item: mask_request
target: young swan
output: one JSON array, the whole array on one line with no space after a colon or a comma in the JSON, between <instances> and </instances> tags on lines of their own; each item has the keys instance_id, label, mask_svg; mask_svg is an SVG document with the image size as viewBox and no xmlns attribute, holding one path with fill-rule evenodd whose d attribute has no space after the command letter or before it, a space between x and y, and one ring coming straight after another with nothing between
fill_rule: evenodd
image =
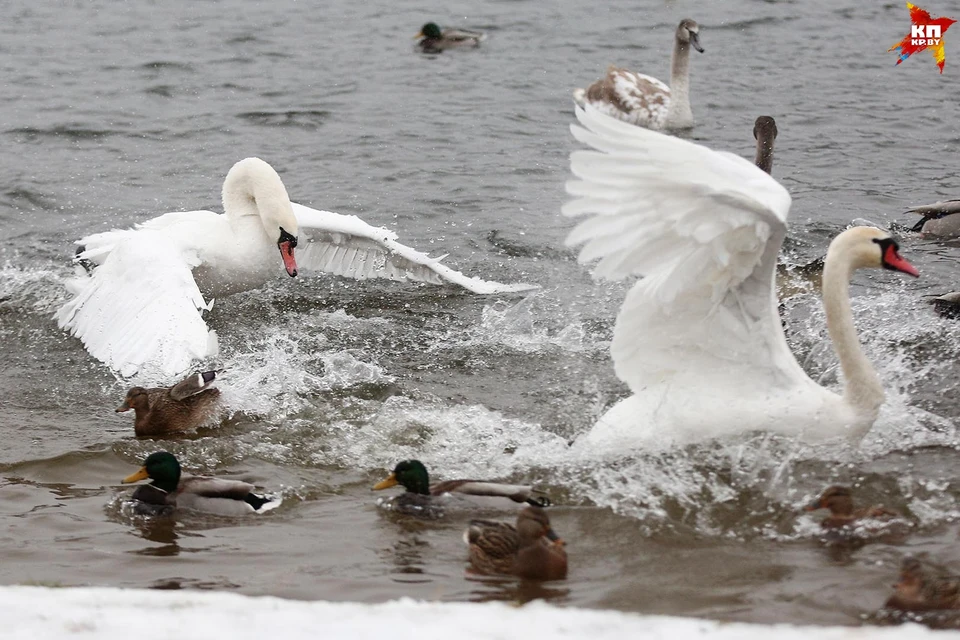
<instances>
[{"instance_id":1,"label":"young swan","mask_svg":"<svg viewBox=\"0 0 960 640\"><path fill-rule=\"evenodd\" d=\"M761 116L756 119L753 134L757 143L756 149L755 164L769 175L772 171L774 144L778 131L774 118L770 116Z\"/></svg>"},{"instance_id":2,"label":"young swan","mask_svg":"<svg viewBox=\"0 0 960 640\"><path fill-rule=\"evenodd\" d=\"M469 548L469 559L476 572L487 574L507 574L533 580L552 580L565 579L567 575L567 557L563 542L552 529L546 512L542 508L530 506L521 511L517 519L516 527L507 523L482 520L472 520L463 537Z\"/></svg>"},{"instance_id":3,"label":"young swan","mask_svg":"<svg viewBox=\"0 0 960 640\"><path fill-rule=\"evenodd\" d=\"M129 389L122 405L115 412L135 411L135 435L140 436L154 436L182 432L194 429L210 419L215 413L220 393L218 389L208 387L215 380L216 374L215 370L193 374L172 387L151 388L135 387Z\"/></svg>"},{"instance_id":4,"label":"young swan","mask_svg":"<svg viewBox=\"0 0 960 640\"><path fill-rule=\"evenodd\" d=\"M689 52L691 47L703 54L704 50L699 41L699 25L691 19L683 19L675 31L675 43L672 57L670 83L669 87L656 78L610 65L606 76L584 89L574 90L574 101L582 107L588 102L604 113L634 125L657 130L691 128L694 123L689 97Z\"/></svg>"},{"instance_id":5,"label":"young swan","mask_svg":"<svg viewBox=\"0 0 960 640\"><path fill-rule=\"evenodd\" d=\"M443 508L432 499L451 493L478 496L503 497L518 503L526 503L539 507L550 506L550 500L531 486L506 484L483 480L457 479L430 484L429 474L424 464L418 460L405 460L397 464L389 476L374 486L371 490L381 490L400 485L407 490L393 500L394 510L413 515L428 517L441 517Z\"/></svg>"}]
</instances>

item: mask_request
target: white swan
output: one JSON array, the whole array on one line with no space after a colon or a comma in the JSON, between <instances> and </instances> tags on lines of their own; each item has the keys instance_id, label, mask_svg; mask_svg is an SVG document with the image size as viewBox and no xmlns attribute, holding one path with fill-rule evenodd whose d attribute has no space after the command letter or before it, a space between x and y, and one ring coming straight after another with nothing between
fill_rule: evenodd
<instances>
[{"instance_id":1,"label":"white swan","mask_svg":"<svg viewBox=\"0 0 960 640\"><path fill-rule=\"evenodd\" d=\"M281 260L289 276L296 276L300 268L315 269L341 276L362 279L377 277L439 284L449 282L481 294L523 291L536 288L526 284L506 285L468 277L396 241L394 232L370 226L355 216L346 216L291 203L279 176L268 163L254 157L237 162L228 173L221 192L225 214L201 211L167 213L128 230L117 230L96 234L80 239L76 260L87 267L97 266L90 275L69 284L75 296L55 314L60 326L80 338L91 355L126 377L143 371L169 378L179 375L195 361L217 354L216 333L208 329L200 313L211 308L214 298L259 287L277 275Z\"/></svg>"},{"instance_id":2,"label":"white swan","mask_svg":"<svg viewBox=\"0 0 960 640\"><path fill-rule=\"evenodd\" d=\"M856 227L839 234L830 245L822 279L828 331L839 358L845 382L842 396L832 393L810 379L789 351L778 315L774 284L777 255L785 235L790 196L775 180L744 158L622 123L589 107L576 113L584 127L572 126L574 137L597 150L571 153L571 169L579 179L569 182L566 190L577 198L564 205L565 215L594 214L569 234L568 245L582 245L581 262L600 258L594 274L610 278L644 275L631 289L617 317L611 349L617 375L634 394L613 406L577 444L591 450L614 451L640 446L664 446L757 429L796 434L813 439L845 434L855 439L863 436L873 423L885 396L879 379L859 346L848 296L849 279L856 268L886 267L917 276L917 270L899 255L896 240L878 228Z\"/></svg>"},{"instance_id":3,"label":"white swan","mask_svg":"<svg viewBox=\"0 0 960 640\"><path fill-rule=\"evenodd\" d=\"M691 128L694 123L689 96L689 53L691 47L702 53L703 49L699 42L699 25L691 19L683 19L676 29L671 66L670 87L654 77L637 73L611 65L604 77L586 88L574 90L574 100L581 107L588 103L604 113L634 125L658 130Z\"/></svg>"}]
</instances>

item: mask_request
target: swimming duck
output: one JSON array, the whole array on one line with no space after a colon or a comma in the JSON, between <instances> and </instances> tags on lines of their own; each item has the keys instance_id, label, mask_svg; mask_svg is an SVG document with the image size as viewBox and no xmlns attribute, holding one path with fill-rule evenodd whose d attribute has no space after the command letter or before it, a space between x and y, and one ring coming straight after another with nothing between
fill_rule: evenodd
<instances>
[{"instance_id":1,"label":"swimming duck","mask_svg":"<svg viewBox=\"0 0 960 640\"><path fill-rule=\"evenodd\" d=\"M656 130L691 128L694 123L689 97L689 52L691 47L703 54L704 50L699 41L699 26L693 19L683 19L675 30L675 42L672 57L670 83L669 87L658 79L611 65L608 69L606 76L584 89L574 90L574 101L582 107L589 103L605 114L635 125Z\"/></svg>"},{"instance_id":2,"label":"swimming duck","mask_svg":"<svg viewBox=\"0 0 960 640\"><path fill-rule=\"evenodd\" d=\"M481 41L487 36L481 32L450 28L442 30L436 23L431 22L425 24L415 38L420 38L418 45L424 53L439 53L446 49L455 48L478 47Z\"/></svg>"},{"instance_id":3,"label":"swimming duck","mask_svg":"<svg viewBox=\"0 0 960 640\"><path fill-rule=\"evenodd\" d=\"M545 496L539 495L533 487L521 485L512 485L489 481L464 479L451 480L430 484L428 471L423 463L418 460L406 460L398 463L388 477L375 485L371 490L382 490L399 485L407 489L392 502L396 510L413 515L432 517L440 517L443 511L433 498L452 493L479 496L504 497L518 503L526 503L539 507L550 506L550 500Z\"/></svg>"},{"instance_id":4,"label":"swimming duck","mask_svg":"<svg viewBox=\"0 0 960 640\"><path fill-rule=\"evenodd\" d=\"M960 215L955 215L960 213L960 199L953 199L910 208L906 212L920 214L923 218L910 230L928 235L944 237L960 237Z\"/></svg>"},{"instance_id":5,"label":"swimming duck","mask_svg":"<svg viewBox=\"0 0 960 640\"><path fill-rule=\"evenodd\" d=\"M899 580L894 586L895 592L885 603L885 607L905 611L960 610L960 577L935 575L929 574L918 559L911 557L902 559Z\"/></svg>"},{"instance_id":6,"label":"swimming duck","mask_svg":"<svg viewBox=\"0 0 960 640\"><path fill-rule=\"evenodd\" d=\"M255 487L247 482L202 476L182 478L180 464L174 455L165 451L151 453L137 472L123 479L122 483L132 483L149 478L153 482L138 487L131 496L135 500L150 505L191 509L221 515L235 516L261 511L271 500L253 493Z\"/></svg>"},{"instance_id":7,"label":"swimming duck","mask_svg":"<svg viewBox=\"0 0 960 640\"><path fill-rule=\"evenodd\" d=\"M871 519L887 520L901 516L897 513L881 505L877 505L855 509L850 489L842 486L830 486L818 498L804 508L807 512L822 509L830 510L830 515L821 522L821 527L828 529L836 529L856 525L858 520Z\"/></svg>"},{"instance_id":8,"label":"swimming duck","mask_svg":"<svg viewBox=\"0 0 960 640\"><path fill-rule=\"evenodd\" d=\"M960 319L960 292L953 292L927 299L933 305L936 312L942 317L954 319Z\"/></svg>"},{"instance_id":9,"label":"swimming duck","mask_svg":"<svg viewBox=\"0 0 960 640\"><path fill-rule=\"evenodd\" d=\"M217 388L209 388L216 376L215 370L193 374L171 387L150 388L136 387L129 389L122 405L115 412L135 411L135 435L140 436L154 436L191 430L202 424L213 415L220 392Z\"/></svg>"},{"instance_id":10,"label":"swimming duck","mask_svg":"<svg viewBox=\"0 0 960 640\"><path fill-rule=\"evenodd\" d=\"M538 507L530 506L523 509L518 516L516 526L507 523L482 520L472 520L464 535L464 540L468 544L470 561L475 571L486 574L506 574L534 580L554 580L567 578L567 556L563 542L552 529L546 512Z\"/></svg>"}]
</instances>

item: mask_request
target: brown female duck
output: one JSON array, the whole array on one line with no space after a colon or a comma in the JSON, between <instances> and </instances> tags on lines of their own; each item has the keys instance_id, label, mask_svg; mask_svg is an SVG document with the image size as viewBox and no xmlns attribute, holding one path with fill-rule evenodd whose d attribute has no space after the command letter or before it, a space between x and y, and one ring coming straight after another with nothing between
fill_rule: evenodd
<instances>
[{"instance_id":1,"label":"brown female duck","mask_svg":"<svg viewBox=\"0 0 960 640\"><path fill-rule=\"evenodd\" d=\"M216 371L208 371L191 375L172 387L158 388L134 387L128 390L123 403L115 412L135 411L135 432L137 436L153 436L186 431L197 427L212 416L220 393L218 389L209 387L216 377Z\"/></svg>"},{"instance_id":2,"label":"brown female duck","mask_svg":"<svg viewBox=\"0 0 960 640\"><path fill-rule=\"evenodd\" d=\"M805 507L805 511L813 511L821 509L828 509L831 513L821 523L821 527L828 529L836 529L848 526L855 526L859 521L864 519L885 520L900 517L898 513L880 505L859 508L855 509L850 488L842 486L832 486L823 491L820 497Z\"/></svg>"},{"instance_id":3,"label":"brown female duck","mask_svg":"<svg viewBox=\"0 0 960 640\"><path fill-rule=\"evenodd\" d=\"M887 601L884 607L904 611L960 610L960 577L935 575L925 569L920 561L915 558L909 557L902 560L899 580L894 586L895 592Z\"/></svg>"},{"instance_id":4,"label":"brown female duck","mask_svg":"<svg viewBox=\"0 0 960 640\"><path fill-rule=\"evenodd\" d=\"M516 527L507 523L482 520L472 520L463 538L469 547L469 559L476 572L487 574L506 574L534 580L550 580L565 579L567 574L567 557L563 542L552 529L546 512L538 507L529 506L523 509L518 516Z\"/></svg>"}]
</instances>

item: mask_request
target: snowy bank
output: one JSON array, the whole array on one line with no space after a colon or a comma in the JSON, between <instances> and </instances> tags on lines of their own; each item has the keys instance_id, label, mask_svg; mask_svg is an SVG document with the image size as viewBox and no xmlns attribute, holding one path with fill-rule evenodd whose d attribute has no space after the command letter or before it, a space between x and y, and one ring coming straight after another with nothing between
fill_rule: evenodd
<instances>
[{"instance_id":1,"label":"snowy bank","mask_svg":"<svg viewBox=\"0 0 960 640\"><path fill-rule=\"evenodd\" d=\"M3 639L52 640L59 638L108 640L147 637L151 640L207 640L221 638L260 640L265 638L378 640L414 633L417 640L545 638L589 638L595 640L632 638L736 640L810 640L858 640L868 638L907 640L926 638L960 638L960 633L935 631L913 624L896 627L812 627L755 625L661 616L648 616L611 611L562 608L535 602L520 608L501 603L478 604L422 602L406 599L373 605L354 603L304 602L267 597L254 598L230 593L187 591L126 590L107 588L0 587L0 615Z\"/></svg>"}]
</instances>

